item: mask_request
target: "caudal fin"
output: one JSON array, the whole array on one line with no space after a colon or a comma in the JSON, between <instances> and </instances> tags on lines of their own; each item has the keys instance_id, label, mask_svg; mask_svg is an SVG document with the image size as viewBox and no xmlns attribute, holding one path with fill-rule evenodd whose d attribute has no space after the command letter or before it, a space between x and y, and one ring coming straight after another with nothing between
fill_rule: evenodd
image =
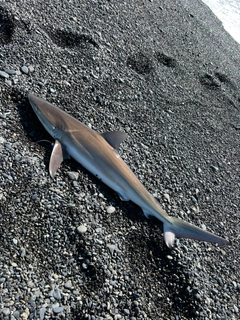
<instances>
[{"instance_id":1,"label":"caudal fin","mask_svg":"<svg viewBox=\"0 0 240 320\"><path fill-rule=\"evenodd\" d=\"M217 243L221 245L224 245L229 243L229 241L214 234L204 230L191 224L180 219L171 217L169 223L164 223L164 238L167 246L170 248L173 246L175 238L186 238L204 241Z\"/></svg>"}]
</instances>

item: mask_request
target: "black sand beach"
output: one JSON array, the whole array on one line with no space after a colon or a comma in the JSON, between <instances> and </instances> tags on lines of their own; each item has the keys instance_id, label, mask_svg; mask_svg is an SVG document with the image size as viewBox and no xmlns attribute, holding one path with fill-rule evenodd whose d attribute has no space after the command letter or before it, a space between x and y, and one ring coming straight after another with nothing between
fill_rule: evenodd
<instances>
[{"instance_id":1,"label":"black sand beach","mask_svg":"<svg viewBox=\"0 0 240 320\"><path fill-rule=\"evenodd\" d=\"M6 1L0 2L0 319L7 319L211 319L239 319L240 270L239 265L240 139L240 47L223 28L220 22L201 1L180 0L168 1L50 1ZM52 148L50 143L37 141L52 140L35 115L27 99L30 92L47 99L99 132L121 130L129 134L118 152L145 186L159 201L168 214L182 219L229 239L230 245L222 247L213 244L181 239L177 241L173 251L167 248L162 237L162 223L154 219L146 219L140 208L130 202L122 202L116 194L73 160L65 160L54 181L49 177L48 164Z\"/></svg>"}]
</instances>

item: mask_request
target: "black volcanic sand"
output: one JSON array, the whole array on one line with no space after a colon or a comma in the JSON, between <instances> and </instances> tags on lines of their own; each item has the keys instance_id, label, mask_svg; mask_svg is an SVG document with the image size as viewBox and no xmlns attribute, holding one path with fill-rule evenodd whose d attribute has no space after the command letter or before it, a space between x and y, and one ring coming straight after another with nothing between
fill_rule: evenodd
<instances>
[{"instance_id":1,"label":"black volcanic sand","mask_svg":"<svg viewBox=\"0 0 240 320\"><path fill-rule=\"evenodd\" d=\"M168 1L49 1L6 1L0 3L0 70L5 72L0 77L0 202L0 319L227 319L239 319L240 268L239 263L240 141L240 46L224 30L220 22L201 1L182 0ZM123 143L119 152L149 191L156 196L169 214L183 219L229 239L231 244L225 247L196 241L180 239L173 250L167 249L162 236L162 223L154 219L146 219L140 208L130 202L122 202L115 193L72 160L65 161L54 180L50 179L48 171L51 143L36 141L44 139L52 141L34 114L26 98L29 91L47 99L98 131L122 130L128 133L128 139ZM116 208L115 212L108 213L110 205ZM81 233L84 225L87 232Z\"/></svg>"}]
</instances>

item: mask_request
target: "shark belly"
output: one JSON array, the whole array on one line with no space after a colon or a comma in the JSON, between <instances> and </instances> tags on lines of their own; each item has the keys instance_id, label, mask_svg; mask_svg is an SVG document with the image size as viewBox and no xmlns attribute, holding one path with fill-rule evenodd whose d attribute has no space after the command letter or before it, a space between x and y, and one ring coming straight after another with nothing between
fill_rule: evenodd
<instances>
[{"instance_id":1,"label":"shark belly","mask_svg":"<svg viewBox=\"0 0 240 320\"><path fill-rule=\"evenodd\" d=\"M120 185L124 184L121 176L117 174L118 173L111 169L113 168L107 167L103 167L100 162L95 160L94 158L89 156L89 154L85 154L81 153L74 147L67 147L67 151L72 158L73 158L78 162L86 169L99 179L99 180L103 182L120 195L125 199L123 200L129 200L129 198L126 194L125 188Z\"/></svg>"}]
</instances>

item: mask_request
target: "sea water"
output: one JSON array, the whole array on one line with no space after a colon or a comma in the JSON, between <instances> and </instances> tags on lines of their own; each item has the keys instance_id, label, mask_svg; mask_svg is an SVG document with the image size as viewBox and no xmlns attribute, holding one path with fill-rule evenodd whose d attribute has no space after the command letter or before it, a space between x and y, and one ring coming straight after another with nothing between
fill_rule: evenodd
<instances>
[{"instance_id":1,"label":"sea water","mask_svg":"<svg viewBox=\"0 0 240 320\"><path fill-rule=\"evenodd\" d=\"M239 44L240 42L240 0L202 0L213 12L222 22L225 29Z\"/></svg>"}]
</instances>

